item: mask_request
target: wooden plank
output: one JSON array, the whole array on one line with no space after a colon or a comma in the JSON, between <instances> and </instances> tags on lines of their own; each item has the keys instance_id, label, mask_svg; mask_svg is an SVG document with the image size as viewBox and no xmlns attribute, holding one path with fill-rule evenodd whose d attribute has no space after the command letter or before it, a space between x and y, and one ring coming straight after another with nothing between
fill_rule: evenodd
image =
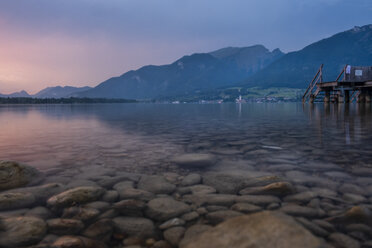
<instances>
[{"instance_id":1,"label":"wooden plank","mask_svg":"<svg viewBox=\"0 0 372 248\"><path fill-rule=\"evenodd\" d=\"M313 84L316 78L318 77L319 73L321 73L323 66L323 65L322 63L316 74L309 85L305 92L303 96L303 100L305 99L310 88L312 88L310 89L314 88L314 85Z\"/></svg>"},{"instance_id":2,"label":"wooden plank","mask_svg":"<svg viewBox=\"0 0 372 248\"><path fill-rule=\"evenodd\" d=\"M322 88L323 87L334 87L338 86L338 82L326 82L322 83L318 83L317 86Z\"/></svg>"},{"instance_id":3,"label":"wooden plank","mask_svg":"<svg viewBox=\"0 0 372 248\"><path fill-rule=\"evenodd\" d=\"M338 76L336 80L335 81L337 82L345 71L346 69L346 64L343 69L339 75Z\"/></svg>"}]
</instances>

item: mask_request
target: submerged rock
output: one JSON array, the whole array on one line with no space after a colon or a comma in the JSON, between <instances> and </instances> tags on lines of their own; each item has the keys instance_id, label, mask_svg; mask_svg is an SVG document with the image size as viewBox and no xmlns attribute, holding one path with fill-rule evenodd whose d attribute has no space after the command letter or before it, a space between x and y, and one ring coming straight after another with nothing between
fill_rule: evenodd
<instances>
[{"instance_id":1,"label":"submerged rock","mask_svg":"<svg viewBox=\"0 0 372 248\"><path fill-rule=\"evenodd\" d=\"M316 237L298 223L291 217L278 212L273 212L265 211L263 212L238 217L230 219L211 229L206 231L188 242L181 242L181 248L223 248L227 247L242 248L254 248L258 247L263 248L270 248L274 247L279 248L297 247L306 248L321 248L324 244L322 240Z\"/></svg>"},{"instance_id":2,"label":"submerged rock","mask_svg":"<svg viewBox=\"0 0 372 248\"><path fill-rule=\"evenodd\" d=\"M245 177L244 177L240 175L233 175L225 173L208 173L203 176L203 184L210 186L214 188L220 193L231 194L235 194L244 187L244 183Z\"/></svg>"},{"instance_id":3,"label":"submerged rock","mask_svg":"<svg viewBox=\"0 0 372 248\"><path fill-rule=\"evenodd\" d=\"M271 183L265 186L257 187L249 187L244 189L239 192L242 195L273 195L281 197L285 196L294 192L294 188L291 183L285 182L274 182L276 183Z\"/></svg>"},{"instance_id":4,"label":"submerged rock","mask_svg":"<svg viewBox=\"0 0 372 248\"><path fill-rule=\"evenodd\" d=\"M155 237L157 236L155 228L155 226L152 220L146 218L134 217L117 217L113 219L113 220L115 228L115 232L127 235L131 237L137 237L143 239Z\"/></svg>"},{"instance_id":5,"label":"submerged rock","mask_svg":"<svg viewBox=\"0 0 372 248\"><path fill-rule=\"evenodd\" d=\"M147 210L146 211L146 215L153 219L160 221L163 221L168 220L171 218L179 216L191 210L189 206L183 202L177 201L171 198L158 198L151 200L148 204Z\"/></svg>"},{"instance_id":6,"label":"submerged rock","mask_svg":"<svg viewBox=\"0 0 372 248\"><path fill-rule=\"evenodd\" d=\"M127 188L119 191L120 198L121 200L130 199L136 199L141 200L148 201L154 198L155 198L155 196L154 194L144 190L132 188Z\"/></svg>"},{"instance_id":7,"label":"submerged rock","mask_svg":"<svg viewBox=\"0 0 372 248\"><path fill-rule=\"evenodd\" d=\"M139 200L127 199L129 200L123 200L114 204L113 207L115 209L122 214L126 216L139 216L139 217L143 216L142 211L145 207L146 205L143 201Z\"/></svg>"},{"instance_id":8,"label":"submerged rock","mask_svg":"<svg viewBox=\"0 0 372 248\"><path fill-rule=\"evenodd\" d=\"M208 213L206 217L210 224L215 225L232 218L235 217L240 216L243 214L241 213L236 211L230 210L219 210L221 211L217 211L210 213Z\"/></svg>"},{"instance_id":9,"label":"submerged rock","mask_svg":"<svg viewBox=\"0 0 372 248\"><path fill-rule=\"evenodd\" d=\"M71 207L69 208L65 208L62 215L62 218L66 218L77 219L83 221L89 221L97 217L100 213L100 212L98 209L86 207Z\"/></svg>"},{"instance_id":10,"label":"submerged rock","mask_svg":"<svg viewBox=\"0 0 372 248\"><path fill-rule=\"evenodd\" d=\"M236 195L224 194L192 194L190 195L185 195L183 198L185 202L192 203L198 206L206 205L206 204L210 205L229 206L233 205L238 197Z\"/></svg>"},{"instance_id":11,"label":"submerged rock","mask_svg":"<svg viewBox=\"0 0 372 248\"><path fill-rule=\"evenodd\" d=\"M279 198L274 196L264 195L246 195L242 196L236 197L236 202L248 203L256 205L263 206L269 205L273 203L279 203L281 202Z\"/></svg>"},{"instance_id":12,"label":"submerged rock","mask_svg":"<svg viewBox=\"0 0 372 248\"><path fill-rule=\"evenodd\" d=\"M246 214L251 213L257 212L261 210L262 210L262 208L258 206L252 204L246 203L235 203L231 208L232 210L244 213Z\"/></svg>"},{"instance_id":13,"label":"submerged rock","mask_svg":"<svg viewBox=\"0 0 372 248\"><path fill-rule=\"evenodd\" d=\"M192 153L187 154L179 155L173 158L172 161L173 162L180 166L190 168L203 168L208 167L214 165L217 161L216 157L210 154Z\"/></svg>"},{"instance_id":14,"label":"submerged rock","mask_svg":"<svg viewBox=\"0 0 372 248\"><path fill-rule=\"evenodd\" d=\"M360 248L360 243L356 240L344 234L340 233L333 233L329 236L329 240L339 248Z\"/></svg>"},{"instance_id":15,"label":"submerged rock","mask_svg":"<svg viewBox=\"0 0 372 248\"><path fill-rule=\"evenodd\" d=\"M38 206L28 211L25 215L26 216L32 216L40 218L44 220L49 219L52 215L52 214L50 210L44 207L40 206Z\"/></svg>"},{"instance_id":16,"label":"submerged rock","mask_svg":"<svg viewBox=\"0 0 372 248\"><path fill-rule=\"evenodd\" d=\"M44 204L46 201L48 199L54 195L58 194L66 190L65 186L59 183L49 183L47 184L29 187L28 187L13 189L6 192L17 193L30 193L34 195L36 199L36 201L40 204Z\"/></svg>"},{"instance_id":17,"label":"submerged rock","mask_svg":"<svg viewBox=\"0 0 372 248\"><path fill-rule=\"evenodd\" d=\"M289 204L284 206L279 210L284 212L287 214L295 216L306 217L310 218L321 217L324 215L324 212L319 209L309 208L311 207L302 206L293 204Z\"/></svg>"},{"instance_id":18,"label":"submerged rock","mask_svg":"<svg viewBox=\"0 0 372 248\"><path fill-rule=\"evenodd\" d=\"M36 244L43 239L46 234L47 230L47 225L42 219L34 217L14 217L10 218L0 219L0 228L1 226L0 235L0 247L10 248L11 247L18 247Z\"/></svg>"},{"instance_id":19,"label":"submerged rock","mask_svg":"<svg viewBox=\"0 0 372 248\"><path fill-rule=\"evenodd\" d=\"M201 177L199 174L190 174L186 176L185 176L182 181L181 184L183 186L191 186L197 184L199 184L200 183L202 178Z\"/></svg>"},{"instance_id":20,"label":"submerged rock","mask_svg":"<svg viewBox=\"0 0 372 248\"><path fill-rule=\"evenodd\" d=\"M58 218L54 218L56 219L51 219L47 220L48 230L49 233L60 235L70 235L79 233L84 227L84 225L80 220L72 219Z\"/></svg>"},{"instance_id":21,"label":"submerged rock","mask_svg":"<svg viewBox=\"0 0 372 248\"><path fill-rule=\"evenodd\" d=\"M185 233L183 238L179 244L179 247L183 248L186 245L194 240L200 235L205 232L213 228L212 227L212 226L200 224L196 224L188 228Z\"/></svg>"},{"instance_id":22,"label":"submerged rock","mask_svg":"<svg viewBox=\"0 0 372 248\"><path fill-rule=\"evenodd\" d=\"M168 229L164 232L164 236L165 240L169 242L172 245L176 247L182 238L185 232L185 228L183 227L173 227L169 229Z\"/></svg>"},{"instance_id":23,"label":"submerged rock","mask_svg":"<svg viewBox=\"0 0 372 248\"><path fill-rule=\"evenodd\" d=\"M30 193L1 193L0 196L0 211L8 210L12 210L21 208L25 208L30 207L34 205L36 201L36 199L34 195Z\"/></svg>"},{"instance_id":24,"label":"submerged rock","mask_svg":"<svg viewBox=\"0 0 372 248\"><path fill-rule=\"evenodd\" d=\"M177 226L181 226L185 224L185 221L182 219L178 218L175 218L171 219L165 222L158 227L161 229L166 229Z\"/></svg>"},{"instance_id":25,"label":"submerged rock","mask_svg":"<svg viewBox=\"0 0 372 248\"><path fill-rule=\"evenodd\" d=\"M140 189L156 194L170 194L174 192L176 188L176 186L168 182L164 177L160 176L142 176L139 182L138 183L138 189Z\"/></svg>"},{"instance_id":26,"label":"submerged rock","mask_svg":"<svg viewBox=\"0 0 372 248\"><path fill-rule=\"evenodd\" d=\"M52 197L48 199L47 204L52 207L62 208L63 207L71 206L75 204L87 203L88 202L94 201L98 199L102 196L105 191L104 189L99 187L83 186L84 187L79 187L68 190Z\"/></svg>"},{"instance_id":27,"label":"submerged rock","mask_svg":"<svg viewBox=\"0 0 372 248\"><path fill-rule=\"evenodd\" d=\"M33 185L39 183L43 178L42 174L39 171L32 167L15 162L11 161L0 161L0 191L3 190L11 189L28 185Z\"/></svg>"},{"instance_id":28,"label":"submerged rock","mask_svg":"<svg viewBox=\"0 0 372 248\"><path fill-rule=\"evenodd\" d=\"M363 206L354 206L346 211L345 213L332 217L328 218L327 221L332 222L330 223L341 225L355 223L364 223L370 225L372 224L372 214L370 210L367 207Z\"/></svg>"},{"instance_id":29,"label":"submerged rock","mask_svg":"<svg viewBox=\"0 0 372 248\"><path fill-rule=\"evenodd\" d=\"M94 240L79 236L63 236L59 238L53 243L52 247L61 248L107 248L105 244L101 243L100 241Z\"/></svg>"},{"instance_id":30,"label":"submerged rock","mask_svg":"<svg viewBox=\"0 0 372 248\"><path fill-rule=\"evenodd\" d=\"M113 232L114 228L114 222L110 219L102 219L90 225L82 234L82 235L87 237L90 238L103 241L109 241Z\"/></svg>"}]
</instances>

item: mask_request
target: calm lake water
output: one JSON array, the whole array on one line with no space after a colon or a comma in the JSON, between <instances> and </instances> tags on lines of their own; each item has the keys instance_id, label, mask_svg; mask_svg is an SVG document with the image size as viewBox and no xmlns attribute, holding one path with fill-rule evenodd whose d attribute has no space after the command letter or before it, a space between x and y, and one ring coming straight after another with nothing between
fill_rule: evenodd
<instances>
[{"instance_id":1,"label":"calm lake water","mask_svg":"<svg viewBox=\"0 0 372 248\"><path fill-rule=\"evenodd\" d=\"M294 103L266 104L112 104L80 105L46 105L0 106L0 159L23 162L44 171L54 168L61 168L65 170L82 167L106 167L139 172L148 172L152 173L177 170L168 160L178 154L195 152L216 154L220 162L209 170L251 170L281 174L301 178L288 173L296 170L318 172L328 167L328 176L332 178L365 181L357 178L372 175L362 173L364 168L372 167L372 115L371 107L366 105L305 105Z\"/></svg>"}]
</instances>

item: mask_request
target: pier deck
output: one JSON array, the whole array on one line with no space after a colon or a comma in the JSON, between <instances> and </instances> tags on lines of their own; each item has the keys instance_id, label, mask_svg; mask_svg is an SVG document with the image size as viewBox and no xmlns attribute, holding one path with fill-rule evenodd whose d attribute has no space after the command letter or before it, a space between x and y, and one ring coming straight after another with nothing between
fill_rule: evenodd
<instances>
[{"instance_id":1,"label":"pier deck","mask_svg":"<svg viewBox=\"0 0 372 248\"><path fill-rule=\"evenodd\" d=\"M372 102L372 67L359 67L346 65L341 72L335 81L327 82L323 82L323 66L322 64L305 92L302 99L303 103L309 101L310 103L319 102L332 102L347 103L355 101L360 103L365 102Z\"/></svg>"}]
</instances>

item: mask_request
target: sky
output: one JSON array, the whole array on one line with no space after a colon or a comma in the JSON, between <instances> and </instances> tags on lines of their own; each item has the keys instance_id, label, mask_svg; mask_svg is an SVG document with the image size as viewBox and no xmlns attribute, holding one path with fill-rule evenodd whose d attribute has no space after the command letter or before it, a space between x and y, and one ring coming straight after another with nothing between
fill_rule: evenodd
<instances>
[{"instance_id":1,"label":"sky","mask_svg":"<svg viewBox=\"0 0 372 248\"><path fill-rule=\"evenodd\" d=\"M372 24L372 0L366 0L182 0L0 0L0 93L7 93L24 90L32 94L48 86L95 86L107 79L148 64L158 65L170 63L185 55L200 52L209 52L223 47L232 46L240 47L261 44L271 50L278 48L285 52L298 50L311 43L357 26Z\"/></svg>"}]
</instances>

